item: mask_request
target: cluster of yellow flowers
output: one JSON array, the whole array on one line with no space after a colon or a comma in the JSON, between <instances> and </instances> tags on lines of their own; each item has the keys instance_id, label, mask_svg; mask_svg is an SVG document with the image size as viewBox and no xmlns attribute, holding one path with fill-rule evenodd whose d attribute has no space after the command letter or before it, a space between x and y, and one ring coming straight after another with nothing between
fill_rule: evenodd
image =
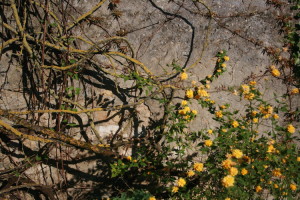
<instances>
[{"instance_id":1,"label":"cluster of yellow flowers","mask_svg":"<svg viewBox=\"0 0 300 200\"><path fill-rule=\"evenodd\" d=\"M202 87L196 87L196 92L195 92L191 89L186 90L185 96L189 99L190 99L194 98L198 100L199 99L203 97L208 97L210 96L208 92ZM207 88L207 85L206 86Z\"/></svg>"},{"instance_id":2,"label":"cluster of yellow flowers","mask_svg":"<svg viewBox=\"0 0 300 200\"><path fill-rule=\"evenodd\" d=\"M186 180L183 178L179 178L177 181L175 186L173 186L171 191L174 193L177 193L178 192L180 187L184 187L186 184Z\"/></svg>"},{"instance_id":3,"label":"cluster of yellow flowers","mask_svg":"<svg viewBox=\"0 0 300 200\"><path fill-rule=\"evenodd\" d=\"M270 153L274 153L278 151L276 149L271 143L268 147L268 148L267 152Z\"/></svg>"},{"instance_id":4,"label":"cluster of yellow flowers","mask_svg":"<svg viewBox=\"0 0 300 200\"><path fill-rule=\"evenodd\" d=\"M276 177L282 177L281 169L280 168L276 168L272 171L272 175Z\"/></svg>"},{"instance_id":5,"label":"cluster of yellow flowers","mask_svg":"<svg viewBox=\"0 0 300 200\"><path fill-rule=\"evenodd\" d=\"M262 117L266 119L270 117L273 112L273 107L269 105L265 106L264 105L260 105L258 109L259 109L262 114L265 115ZM275 115L274 119L276 117Z\"/></svg>"},{"instance_id":6,"label":"cluster of yellow flowers","mask_svg":"<svg viewBox=\"0 0 300 200\"><path fill-rule=\"evenodd\" d=\"M179 114L184 115L185 115L191 111L189 107L187 106L184 107L184 108L178 111Z\"/></svg>"},{"instance_id":7,"label":"cluster of yellow flowers","mask_svg":"<svg viewBox=\"0 0 300 200\"><path fill-rule=\"evenodd\" d=\"M217 66L221 68L218 68L216 71L219 73L224 72L226 68L226 63L223 62L231 60L230 59L230 57L228 56L220 56L217 60ZM224 52L222 51L219 53L223 54Z\"/></svg>"},{"instance_id":8,"label":"cluster of yellow flowers","mask_svg":"<svg viewBox=\"0 0 300 200\"><path fill-rule=\"evenodd\" d=\"M181 105L182 109L178 110L178 112L179 114L184 116L183 118L189 121L191 118L191 114L195 116L196 115L198 114L197 110L191 110L190 107L187 106L188 102L185 100L184 99L181 103Z\"/></svg>"},{"instance_id":9,"label":"cluster of yellow flowers","mask_svg":"<svg viewBox=\"0 0 300 200\"><path fill-rule=\"evenodd\" d=\"M200 87L199 89L198 87L197 94L195 97L195 99L200 99L202 97L209 97L209 95L207 91Z\"/></svg>"},{"instance_id":10,"label":"cluster of yellow flowers","mask_svg":"<svg viewBox=\"0 0 300 200\"><path fill-rule=\"evenodd\" d=\"M235 179L234 177L239 173L239 171L237 167L234 166L238 164L231 159L232 158L240 159L239 160L239 162L248 161L248 157L250 159L248 156L244 156L242 151L238 149L233 149L230 154L227 155L227 159L222 162L221 165L223 168L227 170L229 174L227 176L223 177L222 181L221 181L223 186L226 187L230 187L234 185ZM244 168L243 168L240 173L243 175L244 175L248 174L248 170ZM246 157L245 158L245 159L242 158Z\"/></svg>"},{"instance_id":11,"label":"cluster of yellow flowers","mask_svg":"<svg viewBox=\"0 0 300 200\"><path fill-rule=\"evenodd\" d=\"M236 88L236 93L242 95L240 96L247 100L252 100L256 99L259 104L256 108L251 107L250 112L242 119L238 119L230 116L230 111L225 110L228 106L225 105L215 106L215 102L209 99L210 95L207 90L211 81L221 74L217 72L224 72L226 69L226 63L223 62L230 60L229 57L220 52L222 54L218 54L217 67L213 75L210 75L200 82L202 86L197 85L197 81L192 81L192 88L185 90L185 99L181 103L181 107L178 113L184 116L191 114L197 115L197 111L192 111L188 106L188 99L196 99L205 106L210 105L217 121L228 121L218 129L216 129L215 133L225 132L237 132L241 131L245 132L248 127L257 127L252 124L257 124L271 117L274 119L279 119L279 115L275 113L278 109L260 100L261 93L259 91L256 87L257 83L253 80L241 85L239 89ZM247 173L253 175L253 170L259 169L255 160L245 155L242 150L238 149L239 147L232 143L230 146L231 152L226 155L227 159L223 160L221 163L224 173L223 177L218 181L226 188L234 186L236 181L241 177L247 178ZM174 194L187 184L186 180L189 180L187 177L193 177L204 170L204 163L197 162L193 164L192 169L186 171L186 179L180 177L171 189ZM272 164L268 163L262 166L269 172L271 172L272 180L271 182L275 180L274 188L281 188L280 184L275 181L280 180L287 175L283 167L274 169ZM269 141L267 146L260 144L260 146L265 147L264 153L267 153L265 160L272 159L272 156L278 156L281 150L280 143L275 144L274 140ZM206 136L201 144L207 147L216 146L215 142L222 140L215 139L214 141L210 138ZM262 183L266 181L261 177L261 183L253 186L253 191L259 193L267 189ZM271 74L275 77L280 77L280 72L273 64L270 68ZM296 129L292 124L288 124L283 130L291 134L295 133ZM259 141L254 128L254 130L250 132L255 134L249 138L250 142ZM299 88L294 88L288 91L291 96L299 93ZM291 191L296 191L298 186L291 181L289 187ZM185 80L189 77L185 71L180 74L180 80ZM283 157L285 158L280 158L283 163L288 163L289 157ZM208 129L206 134L210 135L214 133L213 129ZM261 148L257 148L256 152L261 152ZM207 164L205 168L209 169L211 165ZM253 100L251 105L257 105ZM300 162L300 157L297 157L297 161ZM228 196L225 200L231 200ZM221 134L218 137L226 136ZM276 121L272 120L272 122L277 123ZM249 156L253 157L250 152ZM208 148L204 148L205 152Z\"/></svg>"},{"instance_id":12,"label":"cluster of yellow flowers","mask_svg":"<svg viewBox=\"0 0 300 200\"><path fill-rule=\"evenodd\" d=\"M255 81L251 81L250 80L249 85L245 84L241 85L241 86L240 90L243 95L244 95L244 99L251 100L253 100L255 96L254 92L256 83Z\"/></svg>"}]
</instances>

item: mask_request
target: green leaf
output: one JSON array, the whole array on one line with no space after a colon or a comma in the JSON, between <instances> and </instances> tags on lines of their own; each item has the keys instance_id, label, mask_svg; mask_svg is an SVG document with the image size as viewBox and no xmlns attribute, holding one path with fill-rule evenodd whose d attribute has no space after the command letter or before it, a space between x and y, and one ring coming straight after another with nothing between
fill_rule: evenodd
<instances>
[{"instance_id":1,"label":"green leaf","mask_svg":"<svg viewBox=\"0 0 300 200\"><path fill-rule=\"evenodd\" d=\"M51 23L50 26L53 27L57 27L58 26L57 23Z\"/></svg>"},{"instance_id":2,"label":"green leaf","mask_svg":"<svg viewBox=\"0 0 300 200\"><path fill-rule=\"evenodd\" d=\"M40 156L36 155L35 159L37 160L35 161L40 161L42 158Z\"/></svg>"},{"instance_id":3,"label":"green leaf","mask_svg":"<svg viewBox=\"0 0 300 200\"><path fill-rule=\"evenodd\" d=\"M75 123L70 123L66 125L72 127L77 126L77 124Z\"/></svg>"},{"instance_id":4,"label":"green leaf","mask_svg":"<svg viewBox=\"0 0 300 200\"><path fill-rule=\"evenodd\" d=\"M80 91L81 91L81 88L75 88L75 94L79 95Z\"/></svg>"},{"instance_id":5,"label":"green leaf","mask_svg":"<svg viewBox=\"0 0 300 200\"><path fill-rule=\"evenodd\" d=\"M76 60L75 59L71 59L70 62L72 64L76 63Z\"/></svg>"}]
</instances>

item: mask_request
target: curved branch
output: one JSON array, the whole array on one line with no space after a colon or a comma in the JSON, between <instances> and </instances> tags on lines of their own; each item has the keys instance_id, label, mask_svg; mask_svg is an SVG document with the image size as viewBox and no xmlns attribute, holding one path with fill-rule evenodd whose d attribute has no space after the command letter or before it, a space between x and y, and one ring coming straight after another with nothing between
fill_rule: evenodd
<instances>
[{"instance_id":1,"label":"curved branch","mask_svg":"<svg viewBox=\"0 0 300 200\"><path fill-rule=\"evenodd\" d=\"M77 20L67 27L67 31L68 31L78 24L83 20L92 14L98 9L102 6L101 5L107 0L103 0L96 5L88 12L79 17Z\"/></svg>"}]
</instances>

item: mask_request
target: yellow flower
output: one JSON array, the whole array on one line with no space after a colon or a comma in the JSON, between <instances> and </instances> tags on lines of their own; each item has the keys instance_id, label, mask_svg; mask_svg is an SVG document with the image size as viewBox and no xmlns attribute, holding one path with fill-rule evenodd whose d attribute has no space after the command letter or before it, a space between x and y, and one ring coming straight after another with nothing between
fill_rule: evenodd
<instances>
[{"instance_id":1,"label":"yellow flower","mask_svg":"<svg viewBox=\"0 0 300 200\"><path fill-rule=\"evenodd\" d=\"M275 119L278 119L279 117L279 115L277 114L273 114L273 116L271 116Z\"/></svg>"},{"instance_id":2,"label":"yellow flower","mask_svg":"<svg viewBox=\"0 0 300 200\"><path fill-rule=\"evenodd\" d=\"M222 72L222 70L218 69L217 71L218 73Z\"/></svg>"},{"instance_id":3,"label":"yellow flower","mask_svg":"<svg viewBox=\"0 0 300 200\"><path fill-rule=\"evenodd\" d=\"M275 144L275 140L272 139L268 141L268 144L271 145Z\"/></svg>"},{"instance_id":4,"label":"yellow flower","mask_svg":"<svg viewBox=\"0 0 300 200\"><path fill-rule=\"evenodd\" d=\"M276 147L275 149L273 145L269 145L268 148L267 152L270 153L275 153L276 151Z\"/></svg>"},{"instance_id":5,"label":"yellow flower","mask_svg":"<svg viewBox=\"0 0 300 200\"><path fill-rule=\"evenodd\" d=\"M273 176L280 177L282 176L280 169L281 168L277 168L272 171Z\"/></svg>"},{"instance_id":6,"label":"yellow flower","mask_svg":"<svg viewBox=\"0 0 300 200\"><path fill-rule=\"evenodd\" d=\"M227 129L222 129L221 131L225 133L227 132Z\"/></svg>"},{"instance_id":7,"label":"yellow flower","mask_svg":"<svg viewBox=\"0 0 300 200\"><path fill-rule=\"evenodd\" d=\"M275 187L273 188L277 188L276 189L280 187L276 184L272 185Z\"/></svg>"},{"instance_id":8,"label":"yellow flower","mask_svg":"<svg viewBox=\"0 0 300 200\"><path fill-rule=\"evenodd\" d=\"M202 89L199 89L197 92L197 94L201 97L209 97L209 95L206 90Z\"/></svg>"},{"instance_id":9,"label":"yellow flower","mask_svg":"<svg viewBox=\"0 0 300 200\"><path fill-rule=\"evenodd\" d=\"M190 108L188 106L183 109L179 110L179 114L184 115L186 115L189 111L190 113Z\"/></svg>"},{"instance_id":10,"label":"yellow flower","mask_svg":"<svg viewBox=\"0 0 300 200\"><path fill-rule=\"evenodd\" d=\"M252 111L251 113L251 117L252 115L253 117L257 115L258 112L256 111Z\"/></svg>"},{"instance_id":11,"label":"yellow flower","mask_svg":"<svg viewBox=\"0 0 300 200\"><path fill-rule=\"evenodd\" d=\"M156 200L156 198L154 197L149 197L149 199L147 200Z\"/></svg>"},{"instance_id":12,"label":"yellow flower","mask_svg":"<svg viewBox=\"0 0 300 200\"><path fill-rule=\"evenodd\" d=\"M194 93L193 90L189 89L186 91L186 97L189 98L193 98L194 97Z\"/></svg>"},{"instance_id":13,"label":"yellow flower","mask_svg":"<svg viewBox=\"0 0 300 200\"><path fill-rule=\"evenodd\" d=\"M182 80L186 80L188 78L188 74L186 72L182 72L184 73L181 73L180 78Z\"/></svg>"},{"instance_id":14,"label":"yellow flower","mask_svg":"<svg viewBox=\"0 0 300 200\"><path fill-rule=\"evenodd\" d=\"M230 59L229 56L224 56L224 60L227 61L231 60Z\"/></svg>"},{"instance_id":15,"label":"yellow flower","mask_svg":"<svg viewBox=\"0 0 300 200\"><path fill-rule=\"evenodd\" d=\"M229 170L230 175L232 176L236 176L238 173L238 169L235 167L231 167Z\"/></svg>"},{"instance_id":16,"label":"yellow flower","mask_svg":"<svg viewBox=\"0 0 300 200\"><path fill-rule=\"evenodd\" d=\"M187 176L190 177L194 176L195 174L196 173L192 170L190 170L187 172Z\"/></svg>"},{"instance_id":17,"label":"yellow flower","mask_svg":"<svg viewBox=\"0 0 300 200\"><path fill-rule=\"evenodd\" d=\"M186 111L183 109L179 110L178 113L182 115L186 115Z\"/></svg>"},{"instance_id":18,"label":"yellow flower","mask_svg":"<svg viewBox=\"0 0 300 200\"><path fill-rule=\"evenodd\" d=\"M218 118L222 118L223 116L223 114L221 110L219 112L218 110L215 114L216 117Z\"/></svg>"},{"instance_id":19,"label":"yellow flower","mask_svg":"<svg viewBox=\"0 0 300 200\"><path fill-rule=\"evenodd\" d=\"M290 189L294 191L297 190L297 186L294 184L290 184Z\"/></svg>"},{"instance_id":20,"label":"yellow flower","mask_svg":"<svg viewBox=\"0 0 300 200\"><path fill-rule=\"evenodd\" d=\"M297 161L300 162L300 157L297 157Z\"/></svg>"},{"instance_id":21,"label":"yellow flower","mask_svg":"<svg viewBox=\"0 0 300 200\"><path fill-rule=\"evenodd\" d=\"M205 146L209 146L208 147L212 146L213 142L210 140L205 140L204 144L205 142Z\"/></svg>"},{"instance_id":22,"label":"yellow flower","mask_svg":"<svg viewBox=\"0 0 300 200\"><path fill-rule=\"evenodd\" d=\"M209 86L211 85L207 84L206 83L205 88L209 89L211 87Z\"/></svg>"},{"instance_id":23,"label":"yellow flower","mask_svg":"<svg viewBox=\"0 0 300 200\"><path fill-rule=\"evenodd\" d=\"M214 130L211 129L207 130L208 135L209 134L212 134L214 132L212 131Z\"/></svg>"},{"instance_id":24,"label":"yellow flower","mask_svg":"<svg viewBox=\"0 0 300 200\"><path fill-rule=\"evenodd\" d=\"M227 108L226 105L222 105L218 107L220 107L220 109L222 109L222 110Z\"/></svg>"},{"instance_id":25,"label":"yellow flower","mask_svg":"<svg viewBox=\"0 0 300 200\"><path fill-rule=\"evenodd\" d=\"M234 121L230 124L235 128L239 126L239 125L238 121Z\"/></svg>"},{"instance_id":26,"label":"yellow flower","mask_svg":"<svg viewBox=\"0 0 300 200\"><path fill-rule=\"evenodd\" d=\"M179 189L177 186L173 186L172 189L172 193L177 193Z\"/></svg>"},{"instance_id":27,"label":"yellow flower","mask_svg":"<svg viewBox=\"0 0 300 200\"><path fill-rule=\"evenodd\" d=\"M181 106L185 106L189 103L185 100L184 100L181 102Z\"/></svg>"},{"instance_id":28,"label":"yellow flower","mask_svg":"<svg viewBox=\"0 0 300 200\"><path fill-rule=\"evenodd\" d=\"M290 123L287 127L287 131L292 134L295 133L295 127L291 124Z\"/></svg>"},{"instance_id":29,"label":"yellow flower","mask_svg":"<svg viewBox=\"0 0 300 200\"><path fill-rule=\"evenodd\" d=\"M255 96L255 94L253 93L248 93L250 94L245 94L244 98L248 100L253 100Z\"/></svg>"},{"instance_id":30,"label":"yellow flower","mask_svg":"<svg viewBox=\"0 0 300 200\"><path fill-rule=\"evenodd\" d=\"M275 77L279 77L280 76L280 72L273 64L270 68L271 70L271 74Z\"/></svg>"},{"instance_id":31,"label":"yellow flower","mask_svg":"<svg viewBox=\"0 0 300 200\"><path fill-rule=\"evenodd\" d=\"M222 63L221 66L222 68L226 68L226 64L224 63Z\"/></svg>"},{"instance_id":32,"label":"yellow flower","mask_svg":"<svg viewBox=\"0 0 300 200\"><path fill-rule=\"evenodd\" d=\"M241 174L244 175L248 174L248 170L244 168L241 170Z\"/></svg>"},{"instance_id":33,"label":"yellow flower","mask_svg":"<svg viewBox=\"0 0 300 200\"><path fill-rule=\"evenodd\" d=\"M227 198L229 197L225 198L225 200L231 200L231 198Z\"/></svg>"},{"instance_id":34,"label":"yellow flower","mask_svg":"<svg viewBox=\"0 0 300 200\"><path fill-rule=\"evenodd\" d=\"M267 114L262 117L265 119L266 119L270 118L270 114Z\"/></svg>"},{"instance_id":35,"label":"yellow flower","mask_svg":"<svg viewBox=\"0 0 300 200\"><path fill-rule=\"evenodd\" d=\"M183 109L187 112L190 112L191 111L189 107L187 106Z\"/></svg>"},{"instance_id":36,"label":"yellow flower","mask_svg":"<svg viewBox=\"0 0 300 200\"><path fill-rule=\"evenodd\" d=\"M238 149L233 149L232 152L232 156L238 159L242 157L243 155L242 151Z\"/></svg>"},{"instance_id":37,"label":"yellow flower","mask_svg":"<svg viewBox=\"0 0 300 200\"><path fill-rule=\"evenodd\" d=\"M295 88L291 90L291 94L298 94L299 92L299 88Z\"/></svg>"},{"instance_id":38,"label":"yellow flower","mask_svg":"<svg viewBox=\"0 0 300 200\"><path fill-rule=\"evenodd\" d=\"M256 85L256 81L251 81L250 80L249 85L254 86Z\"/></svg>"},{"instance_id":39,"label":"yellow flower","mask_svg":"<svg viewBox=\"0 0 300 200\"><path fill-rule=\"evenodd\" d=\"M182 118L188 121L190 121L190 117L191 116L187 115Z\"/></svg>"},{"instance_id":40,"label":"yellow flower","mask_svg":"<svg viewBox=\"0 0 300 200\"><path fill-rule=\"evenodd\" d=\"M273 112L273 107L269 105L267 107L267 114L272 114Z\"/></svg>"},{"instance_id":41,"label":"yellow flower","mask_svg":"<svg viewBox=\"0 0 300 200\"><path fill-rule=\"evenodd\" d=\"M178 188L179 187L183 187L187 184L186 183L185 179L181 178L180 177L177 181Z\"/></svg>"},{"instance_id":42,"label":"yellow flower","mask_svg":"<svg viewBox=\"0 0 300 200\"><path fill-rule=\"evenodd\" d=\"M269 116L269 115L273 113L273 107L269 105L265 107L262 105L260 105L258 109L259 109L261 113L266 115L269 114L268 117L265 118L268 118Z\"/></svg>"},{"instance_id":43,"label":"yellow flower","mask_svg":"<svg viewBox=\"0 0 300 200\"><path fill-rule=\"evenodd\" d=\"M250 91L250 87L248 85L244 84L242 85L241 86L243 95L244 94L248 94Z\"/></svg>"},{"instance_id":44,"label":"yellow flower","mask_svg":"<svg viewBox=\"0 0 300 200\"><path fill-rule=\"evenodd\" d=\"M262 187L261 186L257 186L255 189L257 193L261 192L262 191Z\"/></svg>"},{"instance_id":45,"label":"yellow flower","mask_svg":"<svg viewBox=\"0 0 300 200\"><path fill-rule=\"evenodd\" d=\"M228 187L230 187L234 185L235 180L233 176L229 175L225 176L222 180L222 185L227 188Z\"/></svg>"},{"instance_id":46,"label":"yellow flower","mask_svg":"<svg viewBox=\"0 0 300 200\"><path fill-rule=\"evenodd\" d=\"M204 165L203 163L194 163L193 167L196 171L201 172L203 171Z\"/></svg>"},{"instance_id":47,"label":"yellow flower","mask_svg":"<svg viewBox=\"0 0 300 200\"><path fill-rule=\"evenodd\" d=\"M231 159L227 159L223 161L222 164L221 164L223 168L228 169L229 169L237 163L233 162Z\"/></svg>"},{"instance_id":48,"label":"yellow flower","mask_svg":"<svg viewBox=\"0 0 300 200\"><path fill-rule=\"evenodd\" d=\"M132 157L131 156L127 156L126 159L130 161L132 160Z\"/></svg>"},{"instance_id":49,"label":"yellow flower","mask_svg":"<svg viewBox=\"0 0 300 200\"><path fill-rule=\"evenodd\" d=\"M252 122L253 120L253 123L258 123L259 119L258 121L258 118L253 118Z\"/></svg>"},{"instance_id":50,"label":"yellow flower","mask_svg":"<svg viewBox=\"0 0 300 200\"><path fill-rule=\"evenodd\" d=\"M192 110L192 113L195 115L197 115L197 110Z\"/></svg>"}]
</instances>

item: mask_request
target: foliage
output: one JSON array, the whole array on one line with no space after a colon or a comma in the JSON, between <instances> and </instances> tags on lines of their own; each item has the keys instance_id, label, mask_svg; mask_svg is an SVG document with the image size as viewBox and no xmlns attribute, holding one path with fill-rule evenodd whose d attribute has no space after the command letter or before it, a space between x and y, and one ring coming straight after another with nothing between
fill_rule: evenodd
<instances>
[{"instance_id":1,"label":"foliage","mask_svg":"<svg viewBox=\"0 0 300 200\"><path fill-rule=\"evenodd\" d=\"M214 69L202 79L197 81L191 79L193 67L201 63L203 53L207 47L212 21L219 21L208 5L200 0L189 2L198 9L201 5L206 13L200 12L208 21L200 57L191 65L187 65L190 55L185 65L175 60L164 68L164 74L158 75L136 58L133 48L127 39L120 36L125 36L131 31L120 29L112 37L108 34L97 40L80 35L80 31L93 25L103 28L101 23L104 19L93 14L105 4L108 8L109 16L118 22L125 15L119 8L120 0L100 1L87 12L76 17L67 12L68 8L79 13L67 3L50 1L10 0L2 4L1 25L3 29L0 36L4 41L0 47L1 55L8 54L11 62L21 67L21 91L27 107L19 109L0 109L1 153L6 155L13 166L0 173L0 178L5 184L0 190L0 195L5 194L12 198L23 188L23 193L34 198L40 195L52 200L61 198L58 194L65 192L67 187L74 187L72 192L67 192L68 198L87 199L99 198L99 194L107 194L113 199L237 199L299 199L300 172L300 154L298 145L300 112L296 101L299 97L299 74L300 70L299 31L299 13L300 1L291 1L294 19L283 17L279 21L284 33L285 47L279 50L272 47L264 47L264 51L272 58L273 64L259 77L254 76L239 85L228 87L216 87L215 92L229 96L232 101L220 103L215 99L211 85L224 75L232 62L226 50L216 50ZM276 94L266 100L260 86L261 77L283 82L287 89L282 95ZM160 107L161 117L149 116L149 124L143 126L142 111L138 108L149 101ZM214 127L200 127L195 131L190 131L190 124L202 114L207 113L205 118L214 121ZM114 123L118 128L106 136L96 127L107 122ZM48 173L49 177L38 183L26 173L35 170L39 177ZM81 169L76 165L95 160L93 169ZM77 192L76 184L84 187L92 182L89 192ZM266 1L279 9L285 4L280 1ZM15 157L19 159L17 164L11 157ZM290 57L282 57L286 52ZM65 174L72 174L71 178Z\"/></svg>"}]
</instances>

